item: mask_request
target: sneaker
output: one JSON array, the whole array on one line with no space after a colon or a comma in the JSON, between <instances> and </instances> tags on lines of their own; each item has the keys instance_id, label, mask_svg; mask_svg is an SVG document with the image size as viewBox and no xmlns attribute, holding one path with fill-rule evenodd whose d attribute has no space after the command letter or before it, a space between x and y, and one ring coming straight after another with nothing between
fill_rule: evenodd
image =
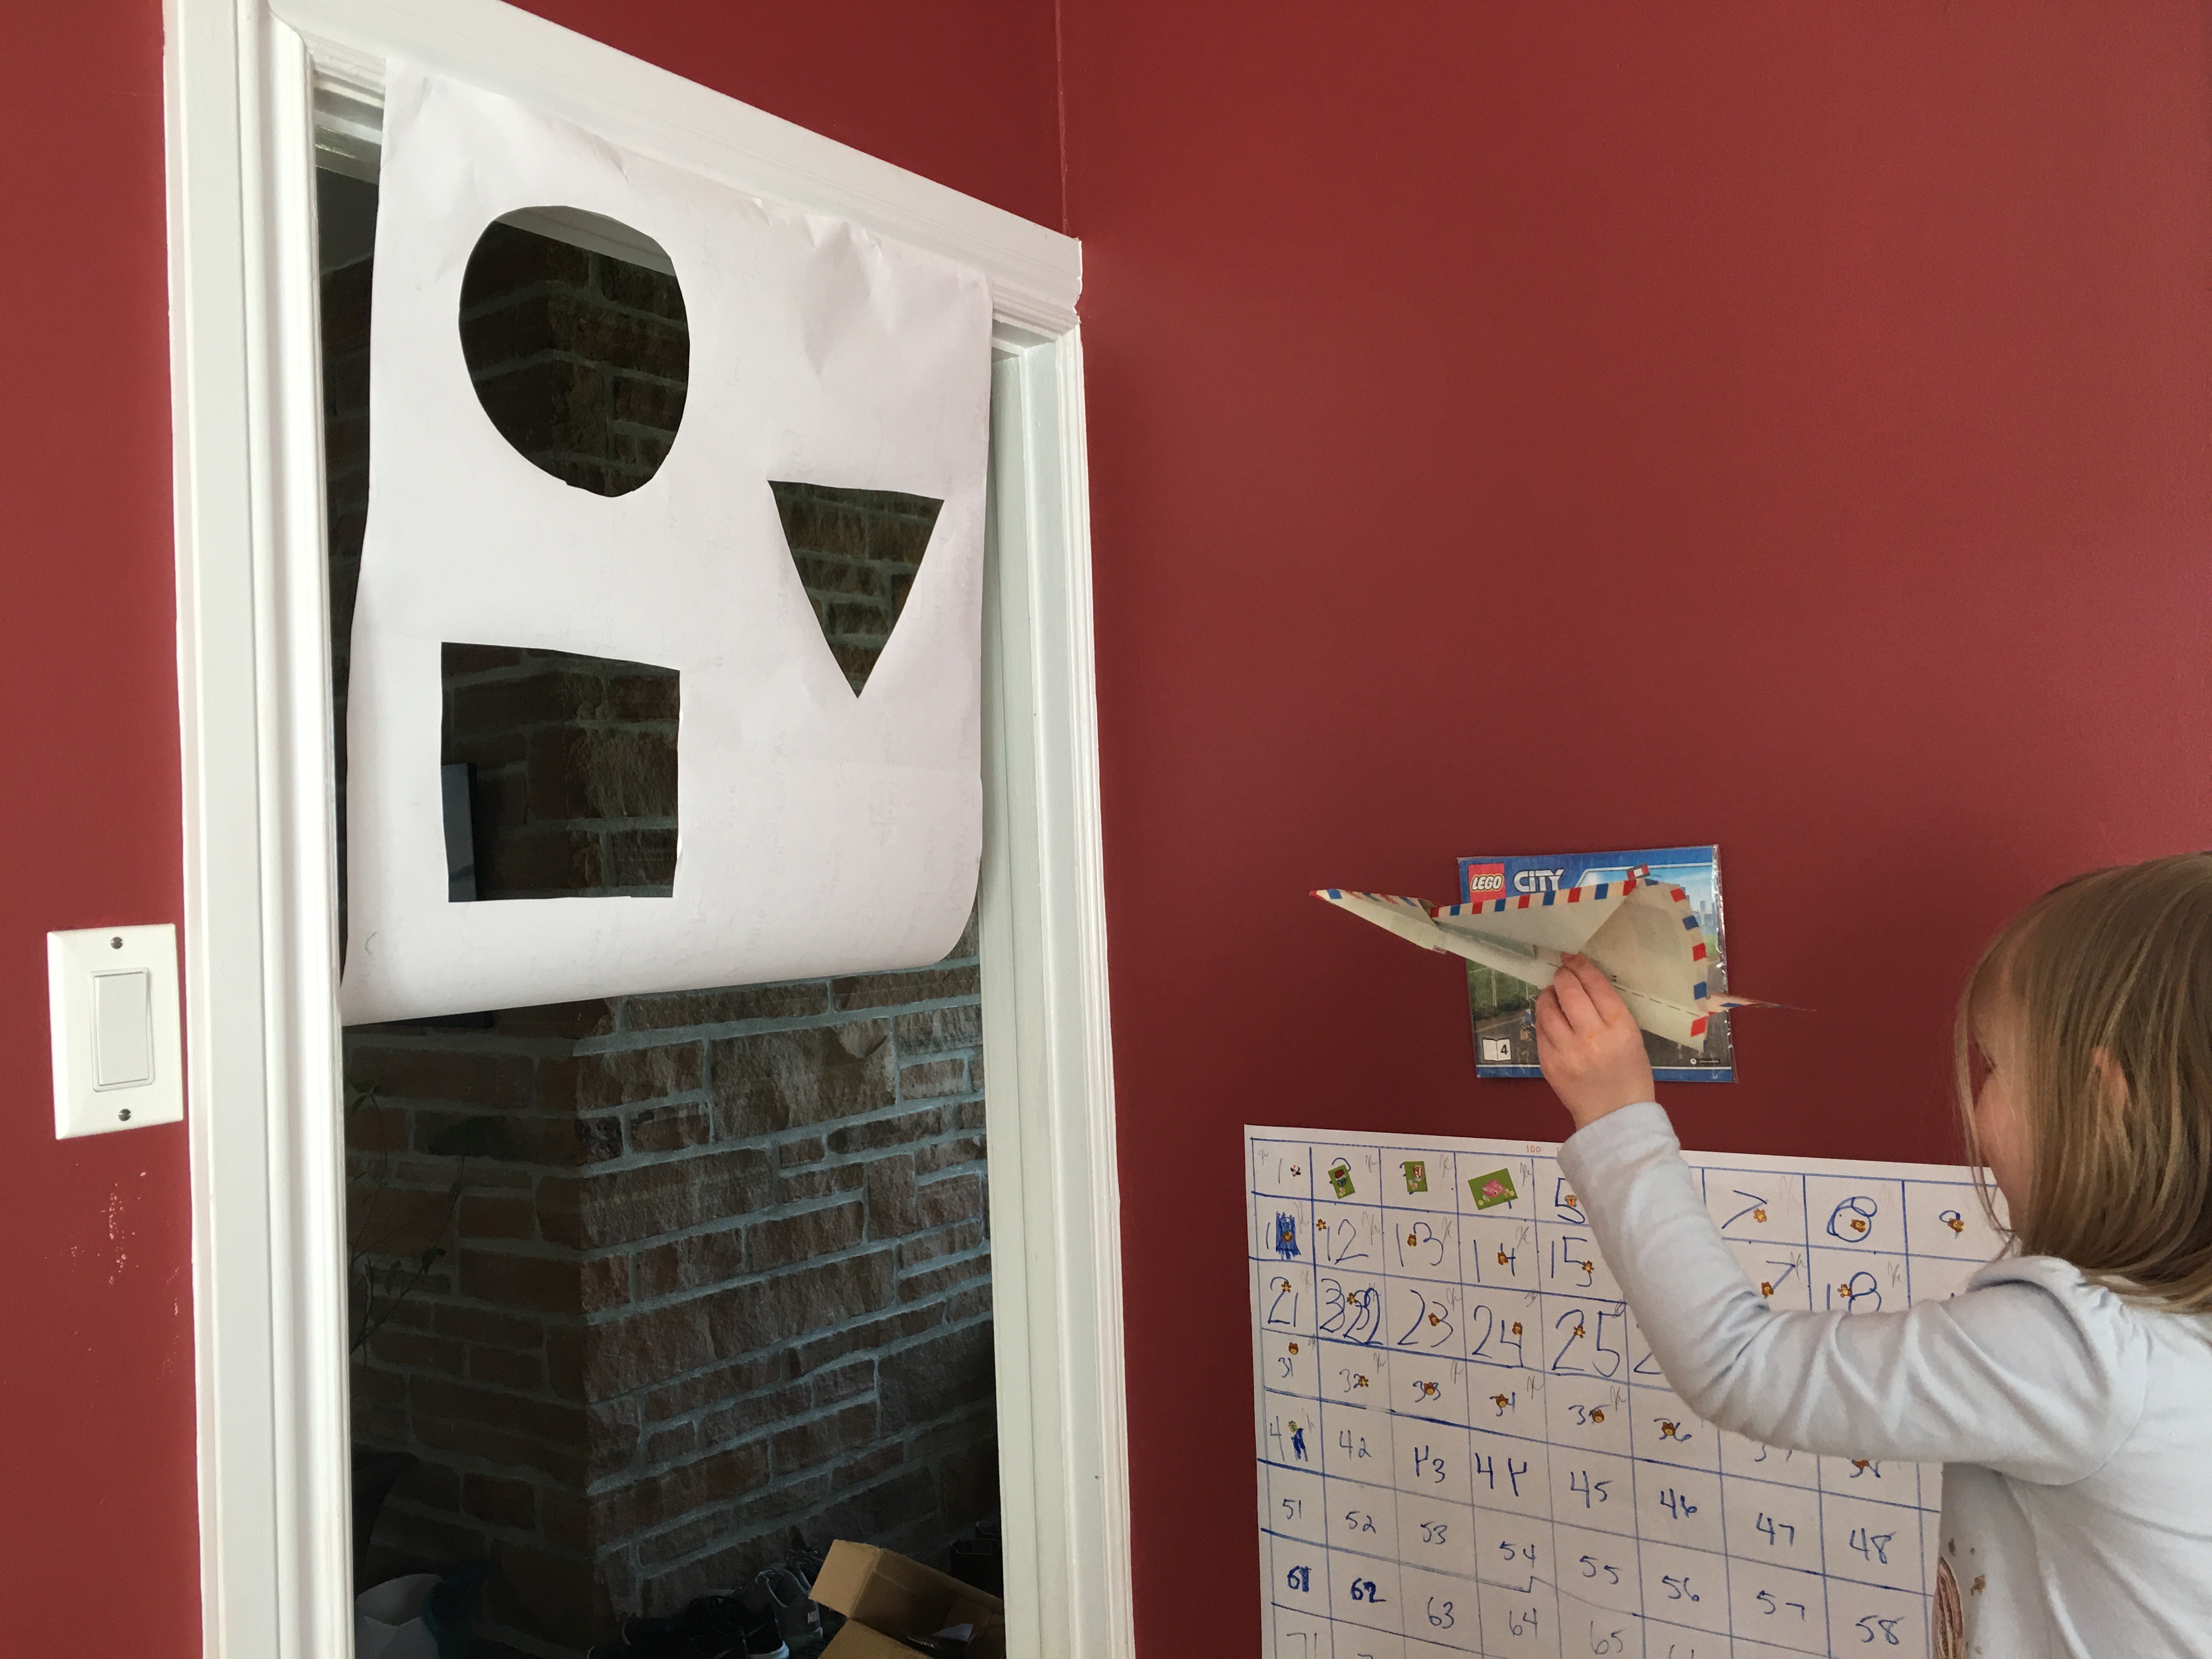
<instances>
[{"instance_id":1,"label":"sneaker","mask_svg":"<svg viewBox=\"0 0 2212 1659\"><path fill-rule=\"evenodd\" d=\"M970 1538L955 1540L949 1548L949 1570L951 1577L994 1596L1004 1595L1003 1539L996 1524L988 1522L979 1525Z\"/></svg>"},{"instance_id":2,"label":"sneaker","mask_svg":"<svg viewBox=\"0 0 2212 1659\"><path fill-rule=\"evenodd\" d=\"M734 1633L729 1640L718 1640L693 1620L690 1607L676 1617L631 1616L621 1622L619 1643L609 1646L604 1659L719 1659L733 1650ZM596 1650L592 1659L601 1659Z\"/></svg>"},{"instance_id":3,"label":"sneaker","mask_svg":"<svg viewBox=\"0 0 2212 1659\"><path fill-rule=\"evenodd\" d=\"M811 1580L790 1566L771 1566L756 1576L756 1592L764 1601L786 1644L804 1643L819 1635L821 1626L819 1613L811 1598Z\"/></svg>"},{"instance_id":4,"label":"sneaker","mask_svg":"<svg viewBox=\"0 0 2212 1659\"><path fill-rule=\"evenodd\" d=\"M686 1618L699 1617L702 1634L710 1628L717 1638L729 1642L720 1651L723 1659L790 1659L790 1650L779 1626L772 1607L753 1607L736 1596L719 1595L696 1601L686 1612Z\"/></svg>"},{"instance_id":5,"label":"sneaker","mask_svg":"<svg viewBox=\"0 0 2212 1659\"><path fill-rule=\"evenodd\" d=\"M766 1610L749 1615L744 1632L743 1650L746 1659L790 1659L791 1650L781 1632L773 1610Z\"/></svg>"},{"instance_id":6,"label":"sneaker","mask_svg":"<svg viewBox=\"0 0 2212 1659\"><path fill-rule=\"evenodd\" d=\"M703 1659L789 1659L789 1651L770 1607L754 1607L733 1595L715 1595L700 1597L690 1603L674 1622L679 1636L690 1644L684 1651L700 1654Z\"/></svg>"}]
</instances>

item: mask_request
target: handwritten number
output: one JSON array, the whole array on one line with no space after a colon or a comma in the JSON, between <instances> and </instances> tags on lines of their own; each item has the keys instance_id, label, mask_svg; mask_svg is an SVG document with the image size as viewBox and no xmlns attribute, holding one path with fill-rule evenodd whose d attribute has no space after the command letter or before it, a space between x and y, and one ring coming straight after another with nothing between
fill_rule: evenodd
<instances>
[{"instance_id":1,"label":"handwritten number","mask_svg":"<svg viewBox=\"0 0 2212 1659\"><path fill-rule=\"evenodd\" d=\"M1425 1295L1417 1289L1408 1286L1408 1293L1412 1297L1413 1304L1413 1319L1405 1333L1397 1340L1397 1346L1412 1346L1423 1327L1423 1322L1428 1312L1428 1302Z\"/></svg>"},{"instance_id":2,"label":"handwritten number","mask_svg":"<svg viewBox=\"0 0 2212 1659\"><path fill-rule=\"evenodd\" d=\"M1765 1206L1767 1201L1764 1197L1740 1189L1735 1189L1735 1195L1749 1200L1743 1207L1730 1216L1721 1224L1723 1230ZM1763 1215L1758 1219L1764 1220Z\"/></svg>"},{"instance_id":3,"label":"handwritten number","mask_svg":"<svg viewBox=\"0 0 2212 1659\"><path fill-rule=\"evenodd\" d=\"M1594 1350L1601 1358L1596 1367L1598 1374L1608 1377L1614 1376L1620 1368L1623 1356L1619 1346L1608 1347L1605 1341L1607 1322L1626 1322L1624 1315L1601 1310L1597 1315L1596 1334L1593 1342Z\"/></svg>"},{"instance_id":4,"label":"handwritten number","mask_svg":"<svg viewBox=\"0 0 2212 1659\"><path fill-rule=\"evenodd\" d=\"M1569 1334L1549 1369L1555 1373L1588 1374L1581 1363L1569 1363L1571 1354L1577 1343L1584 1340L1588 1322L1585 1310L1578 1307L1569 1309L1554 1322L1555 1330L1565 1330Z\"/></svg>"}]
</instances>

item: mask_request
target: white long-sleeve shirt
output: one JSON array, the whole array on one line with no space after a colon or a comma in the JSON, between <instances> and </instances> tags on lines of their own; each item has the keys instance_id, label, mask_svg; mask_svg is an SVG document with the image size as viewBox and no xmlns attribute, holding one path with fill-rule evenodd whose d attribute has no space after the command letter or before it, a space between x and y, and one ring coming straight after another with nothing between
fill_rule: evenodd
<instances>
[{"instance_id":1,"label":"white long-sleeve shirt","mask_svg":"<svg viewBox=\"0 0 2212 1659\"><path fill-rule=\"evenodd\" d=\"M2057 1257L2004 1258L1984 1267L1952 1299L1871 1316L1775 1310L1747 1280L1706 1212L1663 1109L1649 1102L1612 1113L1571 1136L1559 1156L1668 1382L1692 1409L1720 1426L1783 1449L1944 1464L1940 1559L1955 1579L1966 1644L1952 1650L1981 1659L2149 1659L2212 1655L2212 1319L2165 1312L2121 1297ZM1943 1592L1939 1589L1936 1654L1945 1656Z\"/></svg>"}]
</instances>

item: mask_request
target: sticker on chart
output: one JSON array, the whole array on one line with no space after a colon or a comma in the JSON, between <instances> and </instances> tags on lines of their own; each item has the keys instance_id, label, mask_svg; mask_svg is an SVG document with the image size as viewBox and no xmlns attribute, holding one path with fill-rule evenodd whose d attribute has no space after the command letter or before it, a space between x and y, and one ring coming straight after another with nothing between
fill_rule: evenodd
<instances>
[{"instance_id":1,"label":"sticker on chart","mask_svg":"<svg viewBox=\"0 0 2212 1659\"><path fill-rule=\"evenodd\" d=\"M1517 1195L1510 1171L1502 1168L1486 1175L1469 1177L1468 1184L1477 1209L1481 1210L1514 1201Z\"/></svg>"},{"instance_id":2,"label":"sticker on chart","mask_svg":"<svg viewBox=\"0 0 2212 1659\"><path fill-rule=\"evenodd\" d=\"M1407 1160L1401 1164L1408 1194L1429 1191L1425 1160Z\"/></svg>"},{"instance_id":3,"label":"sticker on chart","mask_svg":"<svg viewBox=\"0 0 2212 1659\"><path fill-rule=\"evenodd\" d=\"M1340 1199L1351 1197L1355 1190L1349 1164L1346 1159L1340 1158L1332 1163L1328 1170L1328 1176L1335 1196Z\"/></svg>"}]
</instances>

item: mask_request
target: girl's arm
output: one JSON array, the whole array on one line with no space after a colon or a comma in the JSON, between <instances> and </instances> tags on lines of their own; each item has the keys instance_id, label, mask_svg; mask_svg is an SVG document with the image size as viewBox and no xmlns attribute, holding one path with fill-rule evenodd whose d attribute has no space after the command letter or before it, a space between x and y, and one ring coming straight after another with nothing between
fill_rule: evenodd
<instances>
[{"instance_id":1,"label":"girl's arm","mask_svg":"<svg viewBox=\"0 0 2212 1659\"><path fill-rule=\"evenodd\" d=\"M1986 1267L1960 1297L1893 1314L1857 1315L1776 1311L1752 1289L1706 1212L1664 1112L1655 1102L1641 1035L1606 977L1584 960L1572 957L1539 1000L1536 1022L1544 1073L1579 1126L1559 1157L1666 1377L1691 1408L1721 1426L1772 1444L1846 1456L1975 1462L2033 1482L2069 1483L2097 1468L2140 1419L2148 1379L2147 1340L2115 1296L2051 1257L2008 1261Z\"/></svg>"},{"instance_id":2,"label":"girl's arm","mask_svg":"<svg viewBox=\"0 0 2212 1659\"><path fill-rule=\"evenodd\" d=\"M2091 1474L2135 1426L2142 1409L2148 1355L2118 1298L2051 1257L2001 1261L1977 1274L1973 1288L1949 1300L1874 1316L1774 1310L1750 1285L1708 1215L1662 1109L1649 1101L1609 1114L1572 1136L1559 1158L1666 1378L1691 1409L1722 1427L1771 1444L1844 1456L1977 1463L2027 1480L2060 1485Z\"/></svg>"}]
</instances>

